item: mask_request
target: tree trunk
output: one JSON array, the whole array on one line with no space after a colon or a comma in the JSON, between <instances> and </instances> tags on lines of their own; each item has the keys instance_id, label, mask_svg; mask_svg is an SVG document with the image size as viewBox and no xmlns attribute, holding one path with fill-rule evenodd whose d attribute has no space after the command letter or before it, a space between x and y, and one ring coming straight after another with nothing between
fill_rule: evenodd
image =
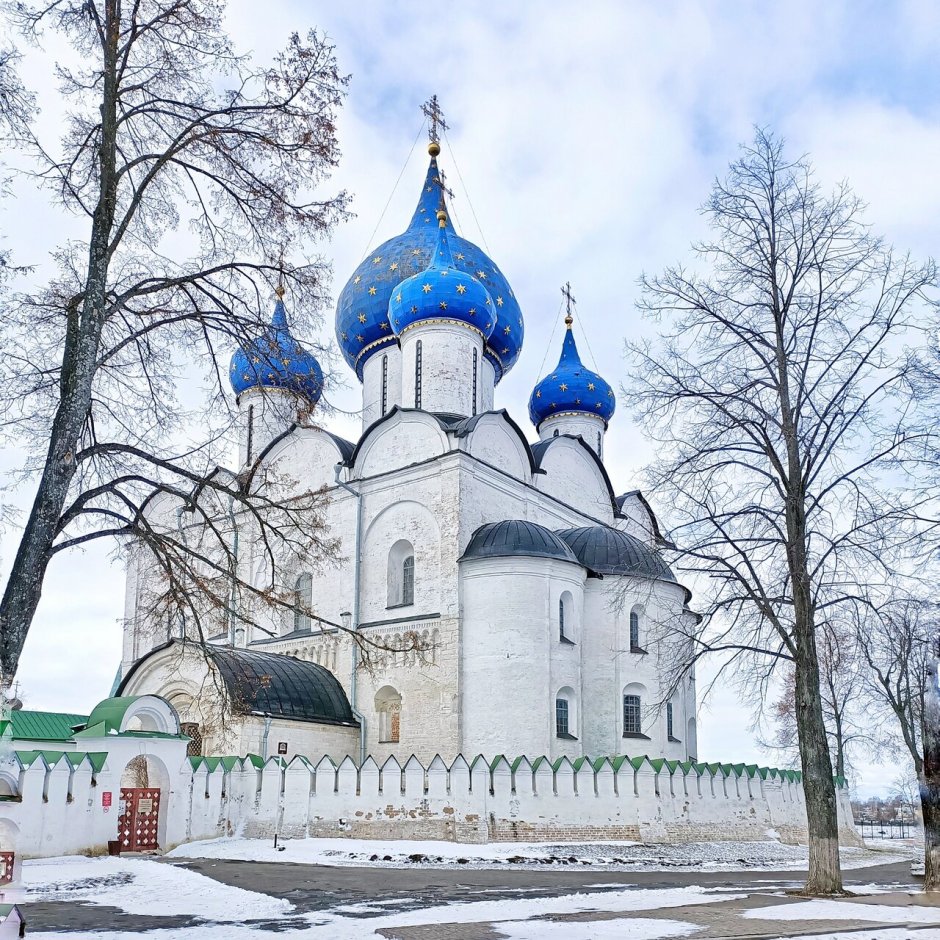
<instances>
[{"instance_id":1,"label":"tree trunk","mask_svg":"<svg viewBox=\"0 0 940 940\"><path fill-rule=\"evenodd\" d=\"M0 687L11 685L26 638L40 599L44 577L76 467L75 456L90 406L106 309L110 240L116 206L117 70L118 8L115 0L105 0L104 23L101 30L103 91L98 166L100 186L92 221L84 292L69 309L59 383L60 398L52 424L46 461L26 528L20 541L0 607Z\"/></svg>"},{"instance_id":2,"label":"tree trunk","mask_svg":"<svg viewBox=\"0 0 940 940\"><path fill-rule=\"evenodd\" d=\"M839 894L843 893L839 853L838 819L835 787L818 683L812 683L811 677L818 674L814 637L811 632L800 641L797 652L796 687L796 712L807 819L809 846L809 871L805 889L806 893L814 896Z\"/></svg>"},{"instance_id":3,"label":"tree trunk","mask_svg":"<svg viewBox=\"0 0 940 940\"><path fill-rule=\"evenodd\" d=\"M923 743L924 757L923 772L920 778L920 793L925 834L925 891L940 892L940 691L938 687L938 659L933 655L928 663L924 708L924 724Z\"/></svg>"}]
</instances>

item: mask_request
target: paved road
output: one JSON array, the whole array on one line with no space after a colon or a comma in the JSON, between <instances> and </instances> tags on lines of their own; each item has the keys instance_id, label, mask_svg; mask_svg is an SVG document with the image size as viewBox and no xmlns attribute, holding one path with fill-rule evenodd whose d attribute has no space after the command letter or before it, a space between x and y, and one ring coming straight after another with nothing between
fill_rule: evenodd
<instances>
[{"instance_id":1,"label":"paved road","mask_svg":"<svg viewBox=\"0 0 940 940\"><path fill-rule=\"evenodd\" d=\"M203 874L223 883L290 900L299 914L372 901L398 902L382 905L386 913L460 902L561 896L583 890L600 891L607 884L612 890L630 886L646 888L671 888L689 885L757 891L775 886L798 887L803 876L801 872L638 872L602 870L593 865L571 869L431 869L417 865L405 869L383 868L333 867L308 864L186 859L162 861ZM196 925L196 918L128 915L114 908L63 902L43 902L24 905L30 933L51 930L122 930L131 932ZM915 885L906 862L845 872L845 885L875 883L909 888ZM285 929L293 918L282 918L276 924L260 921L255 926Z\"/></svg>"}]
</instances>

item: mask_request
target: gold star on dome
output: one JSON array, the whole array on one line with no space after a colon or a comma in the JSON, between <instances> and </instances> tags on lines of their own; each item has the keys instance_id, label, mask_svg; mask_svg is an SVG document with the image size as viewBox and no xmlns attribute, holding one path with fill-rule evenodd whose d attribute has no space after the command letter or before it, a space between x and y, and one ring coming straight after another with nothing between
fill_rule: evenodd
<instances>
[{"instance_id":1,"label":"gold star on dome","mask_svg":"<svg viewBox=\"0 0 940 940\"><path fill-rule=\"evenodd\" d=\"M389 329L389 325L387 321L382 321L380 324L380 328L384 331Z\"/></svg>"},{"instance_id":2,"label":"gold star on dome","mask_svg":"<svg viewBox=\"0 0 940 940\"><path fill-rule=\"evenodd\" d=\"M445 269L446 270L442 270L440 273L441 276L447 276L449 272Z\"/></svg>"},{"instance_id":3,"label":"gold star on dome","mask_svg":"<svg viewBox=\"0 0 940 940\"><path fill-rule=\"evenodd\" d=\"M462 294L466 293L466 286L462 284L458 284L456 288L456 290L458 294Z\"/></svg>"},{"instance_id":4,"label":"gold star on dome","mask_svg":"<svg viewBox=\"0 0 940 940\"><path fill-rule=\"evenodd\" d=\"M286 358L281 358L281 363L286 367L290 365L290 359Z\"/></svg>"},{"instance_id":5,"label":"gold star on dome","mask_svg":"<svg viewBox=\"0 0 940 940\"><path fill-rule=\"evenodd\" d=\"M486 306L491 304L491 301L489 297L487 297L485 301Z\"/></svg>"},{"instance_id":6,"label":"gold star on dome","mask_svg":"<svg viewBox=\"0 0 940 940\"><path fill-rule=\"evenodd\" d=\"M402 295L403 294L399 293L396 298L396 302L401 303L402 301Z\"/></svg>"},{"instance_id":7,"label":"gold star on dome","mask_svg":"<svg viewBox=\"0 0 940 940\"><path fill-rule=\"evenodd\" d=\"M476 272L477 277L481 279L481 280L485 280L487 276L485 272L481 270L480 270Z\"/></svg>"},{"instance_id":8,"label":"gold star on dome","mask_svg":"<svg viewBox=\"0 0 940 940\"><path fill-rule=\"evenodd\" d=\"M361 280L361 276L357 275L354 279L353 283L355 284L359 284Z\"/></svg>"},{"instance_id":9,"label":"gold star on dome","mask_svg":"<svg viewBox=\"0 0 940 940\"><path fill-rule=\"evenodd\" d=\"M446 310L447 308L447 302L445 301L441 301L439 305L442 310Z\"/></svg>"},{"instance_id":10,"label":"gold star on dome","mask_svg":"<svg viewBox=\"0 0 940 940\"><path fill-rule=\"evenodd\" d=\"M557 408L555 403L551 403L550 406L553 409Z\"/></svg>"},{"instance_id":11,"label":"gold star on dome","mask_svg":"<svg viewBox=\"0 0 940 940\"><path fill-rule=\"evenodd\" d=\"M346 332L342 332L341 337L344 342L348 339L348 335Z\"/></svg>"},{"instance_id":12,"label":"gold star on dome","mask_svg":"<svg viewBox=\"0 0 940 940\"><path fill-rule=\"evenodd\" d=\"M250 374L246 372L247 373L243 373L243 380L250 380L251 378Z\"/></svg>"},{"instance_id":13,"label":"gold star on dome","mask_svg":"<svg viewBox=\"0 0 940 940\"><path fill-rule=\"evenodd\" d=\"M416 313L418 311L418 307L414 304L410 309L411 314L412 313Z\"/></svg>"},{"instance_id":14,"label":"gold star on dome","mask_svg":"<svg viewBox=\"0 0 940 940\"><path fill-rule=\"evenodd\" d=\"M421 250L416 248L411 251L412 256L418 256L421 254Z\"/></svg>"},{"instance_id":15,"label":"gold star on dome","mask_svg":"<svg viewBox=\"0 0 940 940\"><path fill-rule=\"evenodd\" d=\"M588 389L592 391L596 390L595 389L595 383L588 383Z\"/></svg>"},{"instance_id":16,"label":"gold star on dome","mask_svg":"<svg viewBox=\"0 0 940 940\"><path fill-rule=\"evenodd\" d=\"M554 374L550 377L554 380L557 380L558 377L557 374Z\"/></svg>"},{"instance_id":17,"label":"gold star on dome","mask_svg":"<svg viewBox=\"0 0 940 940\"><path fill-rule=\"evenodd\" d=\"M476 314L476 308L471 308L467 313L471 316L475 316Z\"/></svg>"},{"instance_id":18,"label":"gold star on dome","mask_svg":"<svg viewBox=\"0 0 940 940\"><path fill-rule=\"evenodd\" d=\"M601 408L601 403L599 402L595 405L596 410L600 410Z\"/></svg>"},{"instance_id":19,"label":"gold star on dome","mask_svg":"<svg viewBox=\"0 0 940 940\"><path fill-rule=\"evenodd\" d=\"M511 328L508 324L504 329L504 333L508 336L511 332Z\"/></svg>"},{"instance_id":20,"label":"gold star on dome","mask_svg":"<svg viewBox=\"0 0 940 940\"><path fill-rule=\"evenodd\" d=\"M455 259L461 261L465 260L465 257L463 253L458 253L455 255Z\"/></svg>"},{"instance_id":21,"label":"gold star on dome","mask_svg":"<svg viewBox=\"0 0 940 940\"><path fill-rule=\"evenodd\" d=\"M501 352L502 352L503 355L507 354L509 351L509 349L507 348L503 348Z\"/></svg>"},{"instance_id":22,"label":"gold star on dome","mask_svg":"<svg viewBox=\"0 0 940 940\"><path fill-rule=\"evenodd\" d=\"M613 397L613 392L612 390L608 390L608 397Z\"/></svg>"},{"instance_id":23,"label":"gold star on dome","mask_svg":"<svg viewBox=\"0 0 940 940\"><path fill-rule=\"evenodd\" d=\"M382 260L381 256L377 256L372 259L373 263L373 264L377 264L381 262Z\"/></svg>"},{"instance_id":24,"label":"gold star on dome","mask_svg":"<svg viewBox=\"0 0 940 940\"><path fill-rule=\"evenodd\" d=\"M358 319L360 323L366 323L367 318L365 314L361 312L358 316Z\"/></svg>"},{"instance_id":25,"label":"gold star on dome","mask_svg":"<svg viewBox=\"0 0 940 940\"><path fill-rule=\"evenodd\" d=\"M565 383L561 383L559 387L561 391L567 391L569 386Z\"/></svg>"},{"instance_id":26,"label":"gold star on dome","mask_svg":"<svg viewBox=\"0 0 940 940\"><path fill-rule=\"evenodd\" d=\"M422 288L423 292L426 294L431 292L432 288L430 284L424 284Z\"/></svg>"},{"instance_id":27,"label":"gold star on dome","mask_svg":"<svg viewBox=\"0 0 940 940\"><path fill-rule=\"evenodd\" d=\"M261 361L260 357L256 356L255 356L253 357L252 358L252 362L257 364Z\"/></svg>"},{"instance_id":28,"label":"gold star on dome","mask_svg":"<svg viewBox=\"0 0 940 940\"><path fill-rule=\"evenodd\" d=\"M397 262L393 262L393 263L389 265L389 270L393 271L397 270L399 266Z\"/></svg>"},{"instance_id":29,"label":"gold star on dome","mask_svg":"<svg viewBox=\"0 0 940 940\"><path fill-rule=\"evenodd\" d=\"M370 296L375 296L377 292L377 291L376 287L374 285L369 288L368 292Z\"/></svg>"},{"instance_id":30,"label":"gold star on dome","mask_svg":"<svg viewBox=\"0 0 940 940\"><path fill-rule=\"evenodd\" d=\"M356 334L356 338L360 343L364 342L364 337L360 334Z\"/></svg>"},{"instance_id":31,"label":"gold star on dome","mask_svg":"<svg viewBox=\"0 0 940 940\"><path fill-rule=\"evenodd\" d=\"M539 389L536 393L536 398L541 398L541 392Z\"/></svg>"},{"instance_id":32,"label":"gold star on dome","mask_svg":"<svg viewBox=\"0 0 940 940\"><path fill-rule=\"evenodd\" d=\"M489 329L491 324L489 323L491 322L487 321L484 327L484 329Z\"/></svg>"},{"instance_id":33,"label":"gold star on dome","mask_svg":"<svg viewBox=\"0 0 940 940\"><path fill-rule=\"evenodd\" d=\"M504 303L503 299L500 295L497 298L497 305L501 307Z\"/></svg>"},{"instance_id":34,"label":"gold star on dome","mask_svg":"<svg viewBox=\"0 0 940 940\"><path fill-rule=\"evenodd\" d=\"M431 186L427 186L429 187L426 187L426 192L431 193L433 188Z\"/></svg>"}]
</instances>

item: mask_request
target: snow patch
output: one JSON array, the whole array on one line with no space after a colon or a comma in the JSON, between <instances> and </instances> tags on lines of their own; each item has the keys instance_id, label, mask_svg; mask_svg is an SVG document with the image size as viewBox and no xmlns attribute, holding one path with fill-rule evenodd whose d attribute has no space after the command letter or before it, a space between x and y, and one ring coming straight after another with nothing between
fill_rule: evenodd
<instances>
[{"instance_id":1,"label":"snow patch","mask_svg":"<svg viewBox=\"0 0 940 940\"><path fill-rule=\"evenodd\" d=\"M855 920L885 923L930 924L940 925L940 907L929 907L912 905L896 906L854 903L849 901L823 900L814 900L804 902L774 906L744 911L744 918L774 920Z\"/></svg>"}]
</instances>

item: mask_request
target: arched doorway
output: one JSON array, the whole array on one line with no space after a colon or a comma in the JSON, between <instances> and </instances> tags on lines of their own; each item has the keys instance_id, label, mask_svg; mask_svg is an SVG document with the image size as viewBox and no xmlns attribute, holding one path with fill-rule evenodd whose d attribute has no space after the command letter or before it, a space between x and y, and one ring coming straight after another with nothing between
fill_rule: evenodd
<instances>
[{"instance_id":1,"label":"arched doorway","mask_svg":"<svg viewBox=\"0 0 940 940\"><path fill-rule=\"evenodd\" d=\"M0 888L20 880L19 875L21 861L16 854L17 839L19 834L18 826L8 819L0 817ZM10 784L5 778L0 778L0 784L5 791Z\"/></svg>"},{"instance_id":2,"label":"arched doorway","mask_svg":"<svg viewBox=\"0 0 940 940\"><path fill-rule=\"evenodd\" d=\"M163 761L149 754L140 754L131 759L125 767L121 777L117 834L121 852L153 851L165 844L167 807L164 802L169 796L169 774Z\"/></svg>"}]
</instances>

